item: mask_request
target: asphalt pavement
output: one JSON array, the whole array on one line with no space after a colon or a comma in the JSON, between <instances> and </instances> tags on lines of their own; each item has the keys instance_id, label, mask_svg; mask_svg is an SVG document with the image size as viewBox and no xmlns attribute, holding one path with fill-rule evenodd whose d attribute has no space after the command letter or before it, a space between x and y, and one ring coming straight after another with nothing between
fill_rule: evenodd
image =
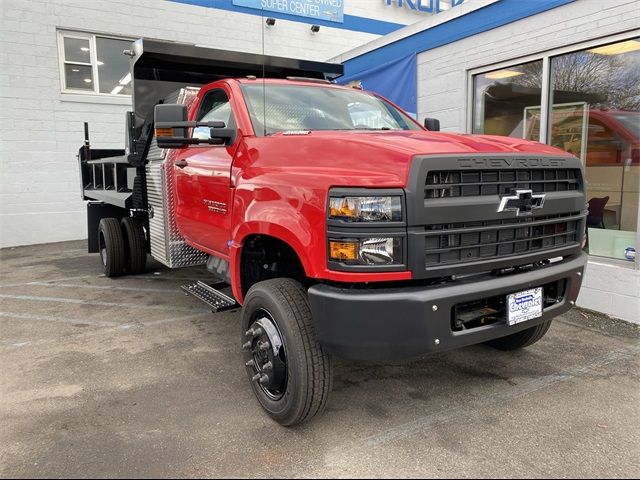
<instances>
[{"instance_id":1,"label":"asphalt pavement","mask_svg":"<svg viewBox=\"0 0 640 480\"><path fill-rule=\"evenodd\" d=\"M595 477L640 477L640 327L576 309L556 320L544 340L520 352L501 352L482 345L399 363L368 364L337 361L334 389L325 414L307 425L290 429L280 427L262 412L250 389L240 354L239 311L211 314L204 304L180 291L182 283L207 277L202 267L170 271L153 262L145 275L110 280L101 275L98 256L87 254L83 241L0 250L0 477L261 477L541 477L564 478Z\"/></svg>"}]
</instances>

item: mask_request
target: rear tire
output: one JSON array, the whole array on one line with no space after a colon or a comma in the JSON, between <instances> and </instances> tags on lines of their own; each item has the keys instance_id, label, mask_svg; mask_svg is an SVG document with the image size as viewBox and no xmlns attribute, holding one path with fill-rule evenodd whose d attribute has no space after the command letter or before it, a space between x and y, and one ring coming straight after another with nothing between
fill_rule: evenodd
<instances>
[{"instance_id":1,"label":"rear tire","mask_svg":"<svg viewBox=\"0 0 640 480\"><path fill-rule=\"evenodd\" d=\"M120 276L124 273L125 259L125 251L123 237L119 221L115 218L102 218L99 224L99 250L104 272L106 276L111 278Z\"/></svg>"},{"instance_id":2,"label":"rear tire","mask_svg":"<svg viewBox=\"0 0 640 480\"><path fill-rule=\"evenodd\" d=\"M487 344L497 349L507 351L514 350L527 347L535 343L544 337L551 325L552 321L550 320L541 324L508 336L489 341Z\"/></svg>"},{"instance_id":3,"label":"rear tire","mask_svg":"<svg viewBox=\"0 0 640 480\"><path fill-rule=\"evenodd\" d=\"M138 218L134 217L126 217L122 219L121 224L123 235L125 254L125 269L129 275L134 275L139 274L144 272L146 267L147 254L146 247L146 238L143 226L143 222Z\"/></svg>"},{"instance_id":4,"label":"rear tire","mask_svg":"<svg viewBox=\"0 0 640 480\"><path fill-rule=\"evenodd\" d=\"M305 289L293 279L280 278L260 282L251 287L245 299L241 317L244 358L253 391L264 410L276 421L284 426L292 426L308 421L324 411L332 386L333 369L331 357L324 352L315 335L315 331ZM266 370L262 368L267 362L272 364ZM263 377L257 381L256 376Z\"/></svg>"}]
</instances>

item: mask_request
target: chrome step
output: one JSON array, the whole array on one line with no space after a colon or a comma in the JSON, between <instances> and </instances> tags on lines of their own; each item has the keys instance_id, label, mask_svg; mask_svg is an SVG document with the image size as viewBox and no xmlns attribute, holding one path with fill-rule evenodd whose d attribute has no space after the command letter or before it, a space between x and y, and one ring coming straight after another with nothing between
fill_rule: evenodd
<instances>
[{"instance_id":1,"label":"chrome step","mask_svg":"<svg viewBox=\"0 0 640 480\"><path fill-rule=\"evenodd\" d=\"M240 307L233 298L226 295L209 285L201 281L197 281L196 283L183 285L181 288L188 294L193 296L201 300L208 305L209 305L214 313L232 309Z\"/></svg>"}]
</instances>

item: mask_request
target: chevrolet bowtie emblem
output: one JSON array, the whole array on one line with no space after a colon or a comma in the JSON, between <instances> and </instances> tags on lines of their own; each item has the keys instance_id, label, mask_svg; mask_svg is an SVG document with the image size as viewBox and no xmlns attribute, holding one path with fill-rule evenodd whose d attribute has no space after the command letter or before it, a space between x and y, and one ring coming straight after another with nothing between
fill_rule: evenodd
<instances>
[{"instance_id":1,"label":"chevrolet bowtie emblem","mask_svg":"<svg viewBox=\"0 0 640 480\"><path fill-rule=\"evenodd\" d=\"M515 211L517 216L522 216L531 215L534 209L540 209L543 207L545 199L545 194L533 194L532 190L525 190L513 189L509 195L502 197L498 210L498 212L511 211Z\"/></svg>"}]
</instances>

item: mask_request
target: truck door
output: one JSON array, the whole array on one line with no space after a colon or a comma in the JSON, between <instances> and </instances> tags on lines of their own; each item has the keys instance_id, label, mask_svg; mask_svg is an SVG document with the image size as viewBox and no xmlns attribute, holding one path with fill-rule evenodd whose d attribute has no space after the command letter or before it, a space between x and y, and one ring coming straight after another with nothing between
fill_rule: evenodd
<instances>
[{"instance_id":1,"label":"truck door","mask_svg":"<svg viewBox=\"0 0 640 480\"><path fill-rule=\"evenodd\" d=\"M180 150L175 157L173 170L175 175L176 203L176 219L179 230L189 243L211 253L218 253L224 256L228 255L228 241L230 237L231 187L230 183L232 162L240 140L237 137L232 146L216 146L205 144L196 145ZM221 88L214 88L204 93L194 120L211 121L222 121L230 128L235 128L235 120L227 92ZM199 138L210 138L210 128L193 128L192 137Z\"/></svg>"}]
</instances>

